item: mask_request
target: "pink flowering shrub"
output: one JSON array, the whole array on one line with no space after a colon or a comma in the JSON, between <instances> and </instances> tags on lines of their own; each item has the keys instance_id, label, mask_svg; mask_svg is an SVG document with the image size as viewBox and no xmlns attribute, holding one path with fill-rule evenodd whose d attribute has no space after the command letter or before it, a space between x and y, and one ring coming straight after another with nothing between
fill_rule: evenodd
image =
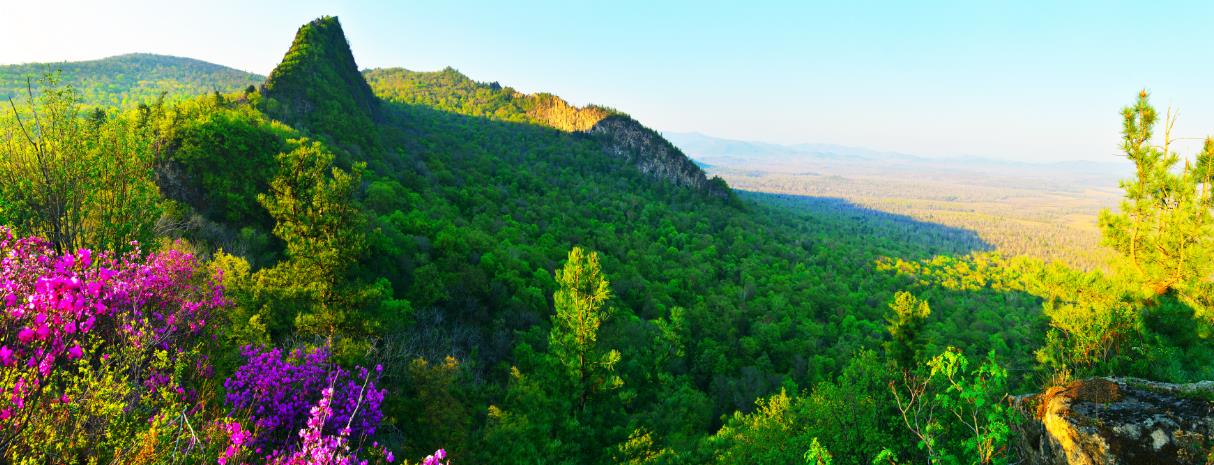
<instances>
[{"instance_id":1,"label":"pink flowering shrub","mask_svg":"<svg viewBox=\"0 0 1214 465\"><path fill-rule=\"evenodd\" d=\"M197 390L192 387L209 375L209 363L199 350L209 316L225 302L216 276L212 276L189 255L173 250L145 256L134 243L132 252L119 256L82 250L57 255L47 242L36 238L15 238L9 229L0 227L0 394L0 449L4 456L57 462L76 454L105 455L127 447L149 428L168 424L199 406Z\"/></svg>"}]
</instances>

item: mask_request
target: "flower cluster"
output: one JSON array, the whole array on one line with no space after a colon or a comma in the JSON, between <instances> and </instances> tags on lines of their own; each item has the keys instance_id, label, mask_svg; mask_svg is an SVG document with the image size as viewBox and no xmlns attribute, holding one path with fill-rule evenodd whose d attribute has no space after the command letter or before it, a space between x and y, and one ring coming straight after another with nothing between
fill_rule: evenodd
<instances>
[{"instance_id":1,"label":"flower cluster","mask_svg":"<svg viewBox=\"0 0 1214 465\"><path fill-rule=\"evenodd\" d=\"M7 447L0 460L21 456L33 462L53 462L66 455L92 456L110 447L139 451L139 457L205 457L222 465L252 462L282 464L366 464L359 454L392 463L392 453L377 443L367 446L383 418L381 407L386 391L377 387L383 368L346 370L333 363L328 348L289 351L244 347L245 364L224 382L230 417L206 418L218 410L208 406L203 387L214 374L206 352L208 322L226 303L220 277L212 274L190 255L173 250L146 255L133 243L133 251L120 256L83 250L57 254L46 241L35 238L15 238L9 230L0 226L0 443ZM114 439L112 425L144 425L134 434Z\"/></svg>"},{"instance_id":2,"label":"flower cluster","mask_svg":"<svg viewBox=\"0 0 1214 465\"><path fill-rule=\"evenodd\" d=\"M336 394L331 385L322 389L320 398L314 406L310 408L306 426L298 431L299 444L288 452L279 450L266 457L266 463L274 465L367 465L368 461L358 457L358 447L351 445L360 441L352 441L352 431L348 421L344 427L336 415L332 405ZM383 461L391 464L394 460L394 455L387 448L374 443L370 452L379 454ZM370 376L364 371L364 386L359 388L360 392L365 391ZM324 432L335 427L339 429L335 433ZM437 462L427 465L441 465Z\"/></svg>"},{"instance_id":3,"label":"flower cluster","mask_svg":"<svg viewBox=\"0 0 1214 465\"><path fill-rule=\"evenodd\" d=\"M223 431L227 434L229 444L217 460L219 465L227 465L228 461L239 454L244 446L248 444L252 438L251 432L244 429L240 423L235 421L229 421L222 424Z\"/></svg>"},{"instance_id":4,"label":"flower cluster","mask_svg":"<svg viewBox=\"0 0 1214 465\"><path fill-rule=\"evenodd\" d=\"M374 375L364 368L356 368L357 377L330 362L328 349L296 350L286 355L277 348L265 349L249 346L242 350L247 362L224 382L227 403L232 410L248 417L255 434L253 444L256 451L288 451L292 439L290 432L296 431L306 422L311 423L316 415L317 393L328 392L322 395L328 434L346 432L346 436L364 437L373 435L383 416L380 407L386 391L375 388L382 369L377 366Z\"/></svg>"},{"instance_id":5,"label":"flower cluster","mask_svg":"<svg viewBox=\"0 0 1214 465\"><path fill-rule=\"evenodd\" d=\"M433 454L428 456L422 460L421 465L450 465L444 461L446 458L446 451L443 449L439 449Z\"/></svg>"},{"instance_id":6,"label":"flower cluster","mask_svg":"<svg viewBox=\"0 0 1214 465\"><path fill-rule=\"evenodd\" d=\"M0 386L11 394L0 398L0 430L18 431L38 415L17 415L21 411L46 402L71 403L65 388L72 382L78 362L85 358L114 365L110 355L124 353L120 371L131 380L154 389L168 384L172 378L171 369L183 347L197 338L212 311L226 304L216 276L206 276L191 255L175 251L144 256L135 243L132 252L119 256L93 253L86 249L64 254L55 253L48 242L35 238L15 238L9 229L0 226Z\"/></svg>"},{"instance_id":7,"label":"flower cluster","mask_svg":"<svg viewBox=\"0 0 1214 465\"><path fill-rule=\"evenodd\" d=\"M351 453L349 443L349 428L344 428L336 435L325 435L323 431L327 421L333 416L331 405L334 390L330 387L322 390L322 395L316 406L311 408L306 427L297 433L301 441L300 447L293 453L287 456L279 458L271 463L286 465L352 465L356 463L357 458ZM365 465L365 461L360 463Z\"/></svg>"}]
</instances>

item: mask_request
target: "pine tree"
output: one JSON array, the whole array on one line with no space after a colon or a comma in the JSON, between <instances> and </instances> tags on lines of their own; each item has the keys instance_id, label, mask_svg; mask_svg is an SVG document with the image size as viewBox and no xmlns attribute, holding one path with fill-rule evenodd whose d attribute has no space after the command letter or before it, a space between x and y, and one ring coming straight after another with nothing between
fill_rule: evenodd
<instances>
[{"instance_id":1,"label":"pine tree","mask_svg":"<svg viewBox=\"0 0 1214 465\"><path fill-rule=\"evenodd\" d=\"M587 251L575 246L570 252L564 268L556 272L556 281L559 287L554 295L555 313L549 339L549 349L568 375L577 397L574 407L575 418L585 409L588 399L595 394L618 387L623 383L613 372L615 364L620 360L620 352L613 350L605 351L598 347L597 340L600 324L611 315L608 301L611 296L607 279L602 274L597 253Z\"/></svg>"},{"instance_id":2,"label":"pine tree","mask_svg":"<svg viewBox=\"0 0 1214 465\"><path fill-rule=\"evenodd\" d=\"M1127 158L1135 164L1136 176L1120 183L1126 194L1118 212L1104 210L1099 217L1105 243L1120 253L1120 273L1148 302L1166 294L1173 294L1194 307L1201 314L1210 315L1210 277L1214 271L1214 221L1211 216L1214 176L1214 139L1207 139L1194 164L1186 160L1182 169L1175 169L1181 157L1171 150L1175 114L1170 111L1165 122L1162 145L1152 145L1158 114L1149 102L1148 94L1144 89L1135 104L1123 109L1123 150Z\"/></svg>"},{"instance_id":3,"label":"pine tree","mask_svg":"<svg viewBox=\"0 0 1214 465\"><path fill-rule=\"evenodd\" d=\"M359 325L362 321L347 321L346 311L359 306L363 291L348 279L349 269L365 248L362 217L352 200L363 170L363 164L356 164L350 173L333 166L334 155L318 143L304 139L296 142L297 148L278 156L278 175L270 182L270 192L257 198L275 221L273 233L285 243L288 260L260 274L262 279L276 284L312 307L309 312L300 313L296 322L297 329L305 334L329 336L344 326Z\"/></svg>"}]
</instances>

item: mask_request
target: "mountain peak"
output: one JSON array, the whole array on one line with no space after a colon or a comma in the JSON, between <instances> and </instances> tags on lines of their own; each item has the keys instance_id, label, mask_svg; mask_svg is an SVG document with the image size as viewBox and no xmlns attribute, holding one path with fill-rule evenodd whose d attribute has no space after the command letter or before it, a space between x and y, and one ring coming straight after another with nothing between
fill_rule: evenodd
<instances>
[{"instance_id":1,"label":"mountain peak","mask_svg":"<svg viewBox=\"0 0 1214 465\"><path fill-rule=\"evenodd\" d=\"M368 147L373 144L374 136L368 129L379 116L379 103L358 68L338 18L331 16L324 16L301 26L281 63L271 72L263 88L265 110L275 117L306 131L328 137L340 145Z\"/></svg>"}]
</instances>

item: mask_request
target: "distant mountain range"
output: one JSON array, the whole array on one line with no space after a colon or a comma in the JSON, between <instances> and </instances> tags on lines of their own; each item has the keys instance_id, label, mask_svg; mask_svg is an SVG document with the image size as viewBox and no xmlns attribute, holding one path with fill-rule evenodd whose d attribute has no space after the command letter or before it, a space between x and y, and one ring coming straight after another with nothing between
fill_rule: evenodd
<instances>
[{"instance_id":1,"label":"distant mountain range","mask_svg":"<svg viewBox=\"0 0 1214 465\"><path fill-rule=\"evenodd\" d=\"M36 80L48 73L58 72L61 81L78 89L84 104L117 106L155 99L163 94L171 98L197 95L215 91L229 92L260 84L265 80L263 76L195 59L142 53L133 53L89 61L0 65L0 102L26 95L28 80Z\"/></svg>"},{"instance_id":2,"label":"distant mountain range","mask_svg":"<svg viewBox=\"0 0 1214 465\"><path fill-rule=\"evenodd\" d=\"M750 159L775 160L797 157L871 159L886 159L895 158L908 159L919 158L912 155L893 152L885 152L856 147L828 144L806 144L785 145L763 142L717 138L696 132L663 132L664 136L697 159L729 160L734 159L741 161Z\"/></svg>"},{"instance_id":3,"label":"distant mountain range","mask_svg":"<svg viewBox=\"0 0 1214 465\"><path fill-rule=\"evenodd\" d=\"M1122 176L1132 168L1127 161L1114 159L1107 161L1086 161L1070 160L1054 162L1032 162L1005 160L981 157L932 157L842 145L807 143L788 145L754 141L719 138L696 132L664 132L663 135L699 163L710 166L759 169L775 171L801 170L809 166L840 163L902 171L913 166L933 169L960 170L989 174L1012 175L1054 175L1062 173L1086 175L1104 179L1108 176Z\"/></svg>"}]
</instances>

